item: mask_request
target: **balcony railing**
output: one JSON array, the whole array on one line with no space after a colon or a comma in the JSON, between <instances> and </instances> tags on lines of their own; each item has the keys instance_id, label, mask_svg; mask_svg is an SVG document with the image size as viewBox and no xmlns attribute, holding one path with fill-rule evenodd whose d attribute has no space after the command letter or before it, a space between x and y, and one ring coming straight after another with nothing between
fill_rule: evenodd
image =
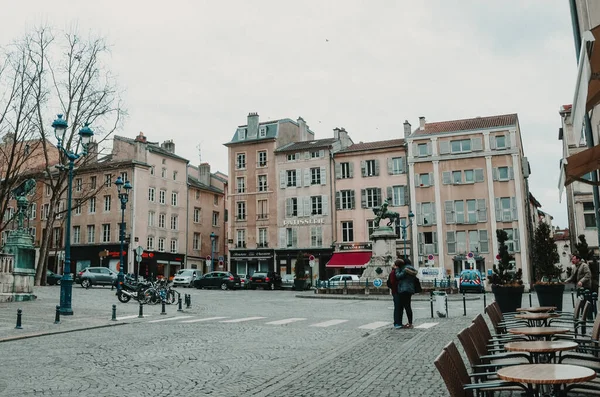
<instances>
[{"instance_id":1,"label":"balcony railing","mask_svg":"<svg viewBox=\"0 0 600 397\"><path fill-rule=\"evenodd\" d=\"M246 248L246 243L244 242L240 242L236 243L236 248Z\"/></svg>"},{"instance_id":2,"label":"balcony railing","mask_svg":"<svg viewBox=\"0 0 600 397\"><path fill-rule=\"evenodd\" d=\"M260 241L257 245L257 248L268 248L268 244L269 243L265 242L260 243Z\"/></svg>"}]
</instances>

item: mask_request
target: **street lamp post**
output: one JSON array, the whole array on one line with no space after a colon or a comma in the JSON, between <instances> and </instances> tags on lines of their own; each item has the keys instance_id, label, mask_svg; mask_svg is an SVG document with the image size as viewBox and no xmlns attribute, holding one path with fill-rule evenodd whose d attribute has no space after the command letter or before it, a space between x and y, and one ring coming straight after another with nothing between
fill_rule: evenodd
<instances>
[{"instance_id":1,"label":"street lamp post","mask_svg":"<svg viewBox=\"0 0 600 397\"><path fill-rule=\"evenodd\" d=\"M213 271L214 269L213 270L215 248L215 244L216 234L213 232L212 231L210 235L211 245L211 258L209 271Z\"/></svg>"},{"instance_id":2,"label":"street lamp post","mask_svg":"<svg viewBox=\"0 0 600 397\"><path fill-rule=\"evenodd\" d=\"M74 165L75 160L87 154L88 147L94 132L89 128L87 123L79 131L79 141L82 147L82 153L77 153L62 145L65 139L65 133L68 127L67 121L63 119L63 115L59 114L52 124L57 142L57 148L66 156L69 161L68 173L67 206L65 242L65 255L63 273L61 280L60 301L59 312L64 315L73 315L72 304L72 287L73 279L71 273L71 222L72 200L72 185ZM64 170L64 166L59 167Z\"/></svg>"},{"instance_id":3,"label":"street lamp post","mask_svg":"<svg viewBox=\"0 0 600 397\"><path fill-rule=\"evenodd\" d=\"M406 230L413 225L412 224L412 223L414 215L411 210L408 215L409 219L409 223L404 225L400 224L400 226L402 230L403 241L404 247L404 260L408 259L407 258L406 249Z\"/></svg>"},{"instance_id":4,"label":"street lamp post","mask_svg":"<svg viewBox=\"0 0 600 397\"><path fill-rule=\"evenodd\" d=\"M117 185L118 197L121 204L121 210L122 216L121 220L119 233L120 247L120 264L117 282L117 292L120 292L124 281L124 275L123 271L124 265L124 256L123 254L124 250L125 228L124 216L126 207L128 200L129 190L131 190L132 186L129 181L125 181L124 182L120 175L115 182L116 187Z\"/></svg>"}]
</instances>

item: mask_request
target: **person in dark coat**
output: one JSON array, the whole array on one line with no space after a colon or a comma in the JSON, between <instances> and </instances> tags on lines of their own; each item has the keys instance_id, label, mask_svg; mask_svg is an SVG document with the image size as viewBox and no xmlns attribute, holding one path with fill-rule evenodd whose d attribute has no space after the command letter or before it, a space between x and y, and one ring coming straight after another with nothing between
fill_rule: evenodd
<instances>
[{"instance_id":1,"label":"person in dark coat","mask_svg":"<svg viewBox=\"0 0 600 397\"><path fill-rule=\"evenodd\" d=\"M399 329L403 327L401 318L400 313L400 307L398 289L398 281L396 277L396 271L398 268L398 263L401 262L403 266L404 262L400 259L393 264L391 271L389 275L390 284L389 286L391 290L393 298L394 306L393 316L394 324L394 328Z\"/></svg>"},{"instance_id":2,"label":"person in dark coat","mask_svg":"<svg viewBox=\"0 0 600 397\"><path fill-rule=\"evenodd\" d=\"M400 312L399 315L400 324L402 324L403 315L405 310L408 318L408 323L401 326L404 328L413 328L413 314L411 304L411 300L412 296L415 292L415 287L414 282L418 271L413 267L408 259L406 261L398 260L396 262L398 267L395 273L395 278L397 281L398 300Z\"/></svg>"}]
</instances>

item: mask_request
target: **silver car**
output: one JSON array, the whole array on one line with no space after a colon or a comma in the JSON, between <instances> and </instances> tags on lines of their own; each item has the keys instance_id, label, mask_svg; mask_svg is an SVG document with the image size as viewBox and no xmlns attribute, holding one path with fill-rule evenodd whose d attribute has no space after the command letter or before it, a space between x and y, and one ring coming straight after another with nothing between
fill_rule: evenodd
<instances>
[{"instance_id":1,"label":"silver car","mask_svg":"<svg viewBox=\"0 0 600 397\"><path fill-rule=\"evenodd\" d=\"M115 285L117 280L118 273L106 267L88 267L76 274L76 283L80 284L84 288L88 288L94 285Z\"/></svg>"},{"instance_id":2,"label":"silver car","mask_svg":"<svg viewBox=\"0 0 600 397\"><path fill-rule=\"evenodd\" d=\"M180 286L187 287L193 287L194 281L202 276L200 270L194 269L182 269L177 272L174 277L173 282L174 287Z\"/></svg>"}]
</instances>

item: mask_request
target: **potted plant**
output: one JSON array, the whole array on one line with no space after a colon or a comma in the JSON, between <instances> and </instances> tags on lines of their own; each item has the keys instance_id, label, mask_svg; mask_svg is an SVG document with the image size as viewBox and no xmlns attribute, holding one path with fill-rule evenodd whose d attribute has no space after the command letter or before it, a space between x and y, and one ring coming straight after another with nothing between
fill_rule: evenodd
<instances>
[{"instance_id":1,"label":"potted plant","mask_svg":"<svg viewBox=\"0 0 600 397\"><path fill-rule=\"evenodd\" d=\"M299 252L296 260L295 269L294 288L296 291L300 291L308 289L307 260L305 256L302 252Z\"/></svg>"},{"instance_id":2,"label":"potted plant","mask_svg":"<svg viewBox=\"0 0 600 397\"><path fill-rule=\"evenodd\" d=\"M560 259L555 242L550 234L550 229L549 225L545 223L541 223L535 231L533 242L533 257L536 274L536 281L534 285L538 300L540 306L552 306L557 307L557 310L562 311L563 296L565 285L561 282L560 277L563 271L562 266L558 265Z\"/></svg>"},{"instance_id":3,"label":"potted plant","mask_svg":"<svg viewBox=\"0 0 600 397\"><path fill-rule=\"evenodd\" d=\"M492 274L487 277L496 301L499 305L502 312L515 312L521 305L524 288L522 281L522 269L517 270L512 262L515 258L509 252L506 243L508 236L505 231L498 229L496 234L499 245L499 253L497 256L498 263L493 266Z\"/></svg>"}]
</instances>

